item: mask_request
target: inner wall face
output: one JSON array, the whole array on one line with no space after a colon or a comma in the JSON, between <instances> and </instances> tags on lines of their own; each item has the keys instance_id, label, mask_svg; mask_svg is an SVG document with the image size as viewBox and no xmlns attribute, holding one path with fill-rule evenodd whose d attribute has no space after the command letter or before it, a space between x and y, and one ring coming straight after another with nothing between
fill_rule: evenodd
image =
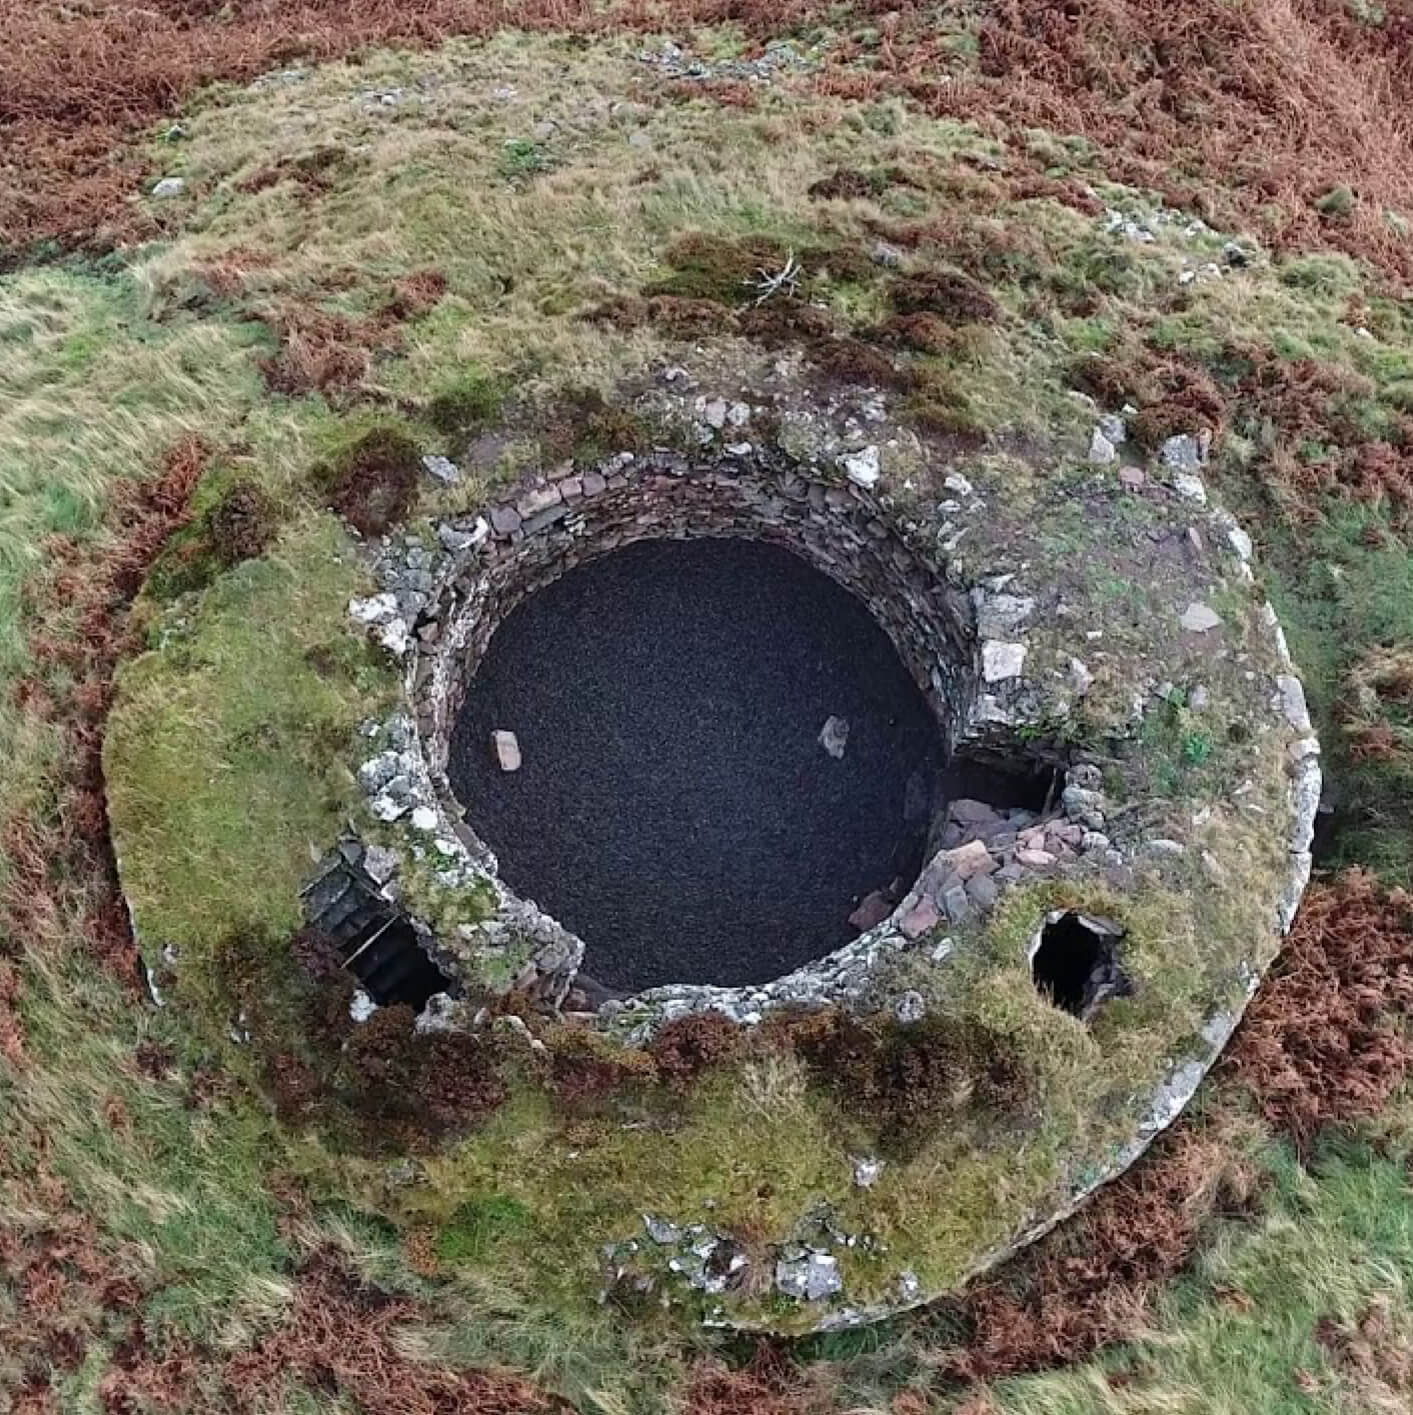
<instances>
[{"instance_id":1,"label":"inner wall face","mask_svg":"<svg viewBox=\"0 0 1413 1415\"><path fill-rule=\"evenodd\" d=\"M920 864L940 747L935 721L886 635L856 597L785 549L749 540L644 541L576 568L520 603L494 632L453 729L447 774L473 828L497 853L505 882L585 939L585 971L609 989L627 992L674 981L732 986L767 981L852 939L848 917L864 894L914 877ZM524 762L513 774L500 770L490 746L496 729L516 733ZM825 752L818 735L831 715L850 724L842 760Z\"/></svg>"}]
</instances>

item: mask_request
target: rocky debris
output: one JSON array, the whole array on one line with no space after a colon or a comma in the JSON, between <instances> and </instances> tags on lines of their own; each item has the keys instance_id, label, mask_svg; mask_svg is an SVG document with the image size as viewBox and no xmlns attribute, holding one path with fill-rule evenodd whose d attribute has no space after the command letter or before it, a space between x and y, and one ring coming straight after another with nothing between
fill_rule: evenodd
<instances>
[{"instance_id":1,"label":"rocky debris","mask_svg":"<svg viewBox=\"0 0 1413 1415\"><path fill-rule=\"evenodd\" d=\"M438 526L437 531L438 539L443 548L452 554L459 555L483 543L490 533L490 526L484 517L479 517L469 529L458 526L452 523L444 523Z\"/></svg>"},{"instance_id":2,"label":"rocky debris","mask_svg":"<svg viewBox=\"0 0 1413 1415\"><path fill-rule=\"evenodd\" d=\"M1128 433L1127 426L1123 417L1118 414L1102 414L1098 419L1096 430L1116 449L1127 441Z\"/></svg>"},{"instance_id":3,"label":"rocky debris","mask_svg":"<svg viewBox=\"0 0 1413 1415\"><path fill-rule=\"evenodd\" d=\"M1210 607L1199 602L1194 602L1181 614L1179 622L1184 630L1191 633L1205 633L1222 625L1221 617Z\"/></svg>"},{"instance_id":4,"label":"rocky debris","mask_svg":"<svg viewBox=\"0 0 1413 1415\"><path fill-rule=\"evenodd\" d=\"M1141 468L1125 466L1119 469L1118 476L1121 485L1130 491L1138 491L1146 485L1147 477Z\"/></svg>"},{"instance_id":5,"label":"rocky debris","mask_svg":"<svg viewBox=\"0 0 1413 1415\"><path fill-rule=\"evenodd\" d=\"M1117 461L1119 455L1116 447L1100 428L1096 427L1092 433L1088 456L1089 464L1097 466L1107 466Z\"/></svg>"},{"instance_id":6,"label":"rocky debris","mask_svg":"<svg viewBox=\"0 0 1413 1415\"><path fill-rule=\"evenodd\" d=\"M377 1005L365 990L358 989L353 993L349 1006L349 1014L352 1021L358 1024L366 1023L378 1009Z\"/></svg>"},{"instance_id":7,"label":"rocky debris","mask_svg":"<svg viewBox=\"0 0 1413 1415\"><path fill-rule=\"evenodd\" d=\"M940 920L940 916L935 901L927 896L923 896L903 917L900 922L900 927L904 935L910 939L916 939L935 927Z\"/></svg>"},{"instance_id":8,"label":"rocky debris","mask_svg":"<svg viewBox=\"0 0 1413 1415\"><path fill-rule=\"evenodd\" d=\"M151 189L150 193L153 198L159 200L169 200L180 196L184 193L186 186L185 179L178 177L167 177L156 182Z\"/></svg>"},{"instance_id":9,"label":"rocky debris","mask_svg":"<svg viewBox=\"0 0 1413 1415\"><path fill-rule=\"evenodd\" d=\"M562 503L562 490L554 481L528 488L516 504L515 508L523 522L529 522L542 513Z\"/></svg>"},{"instance_id":10,"label":"rocky debris","mask_svg":"<svg viewBox=\"0 0 1413 1415\"><path fill-rule=\"evenodd\" d=\"M491 509L490 515L491 527L497 536L507 537L520 529L522 519L517 509L506 505L497 505Z\"/></svg>"},{"instance_id":11,"label":"rocky debris","mask_svg":"<svg viewBox=\"0 0 1413 1415\"><path fill-rule=\"evenodd\" d=\"M875 446L868 446L857 452L841 455L837 463L851 482L864 488L872 488L878 481L881 474L879 449Z\"/></svg>"},{"instance_id":12,"label":"rocky debris","mask_svg":"<svg viewBox=\"0 0 1413 1415\"><path fill-rule=\"evenodd\" d=\"M988 683L995 683L1015 678L1021 675L1027 654L1026 644L989 640L982 643L982 670L984 680Z\"/></svg>"},{"instance_id":13,"label":"rocky debris","mask_svg":"<svg viewBox=\"0 0 1413 1415\"><path fill-rule=\"evenodd\" d=\"M894 903L884 891L873 891L865 897L849 917L849 923L861 932L867 932L883 922L893 911Z\"/></svg>"},{"instance_id":14,"label":"rocky debris","mask_svg":"<svg viewBox=\"0 0 1413 1415\"><path fill-rule=\"evenodd\" d=\"M1308 736L1313 730L1304 691L1301 680L1293 675L1281 675L1276 678L1276 706L1291 726L1302 735Z\"/></svg>"},{"instance_id":15,"label":"rocky debris","mask_svg":"<svg viewBox=\"0 0 1413 1415\"><path fill-rule=\"evenodd\" d=\"M1082 660L1075 657L1070 657L1068 665L1068 678L1070 686L1076 697L1083 697L1089 690L1093 682L1093 673Z\"/></svg>"},{"instance_id":16,"label":"rocky debris","mask_svg":"<svg viewBox=\"0 0 1413 1415\"><path fill-rule=\"evenodd\" d=\"M643 1225L648 1235L654 1243L664 1246L675 1245L681 1241L682 1230L679 1226L661 1218L645 1214L643 1218Z\"/></svg>"},{"instance_id":17,"label":"rocky debris","mask_svg":"<svg viewBox=\"0 0 1413 1415\"><path fill-rule=\"evenodd\" d=\"M768 83L782 74L810 72L818 67L819 61L789 40L770 41L762 54L755 58L710 60L699 57L670 40L664 40L660 48L642 51L638 57L641 62L651 66L667 77L681 82L704 82L726 80L750 83Z\"/></svg>"},{"instance_id":18,"label":"rocky debris","mask_svg":"<svg viewBox=\"0 0 1413 1415\"><path fill-rule=\"evenodd\" d=\"M514 772L520 769L522 762L521 750L515 733L507 730L498 730L492 733L492 748L500 769L505 772Z\"/></svg>"},{"instance_id":19,"label":"rocky debris","mask_svg":"<svg viewBox=\"0 0 1413 1415\"><path fill-rule=\"evenodd\" d=\"M1174 491L1183 498L1205 506L1208 499L1205 484L1201 477L1185 472L1176 472L1171 479L1171 484Z\"/></svg>"},{"instance_id":20,"label":"rocky debris","mask_svg":"<svg viewBox=\"0 0 1413 1415\"><path fill-rule=\"evenodd\" d=\"M821 1301L839 1293L843 1286L837 1259L831 1254L813 1251L798 1252L794 1249L786 1249L777 1260L775 1267L775 1287L782 1295L803 1301Z\"/></svg>"},{"instance_id":21,"label":"rocky debris","mask_svg":"<svg viewBox=\"0 0 1413 1415\"><path fill-rule=\"evenodd\" d=\"M1002 641L1016 633L1033 612L1037 601L1031 596L1019 596L1004 592L987 595L984 591L975 590L972 597L977 617L977 633L984 640Z\"/></svg>"},{"instance_id":22,"label":"rocky debris","mask_svg":"<svg viewBox=\"0 0 1413 1415\"><path fill-rule=\"evenodd\" d=\"M853 1182L856 1187L865 1189L870 1188L876 1183L886 1165L883 1160L873 1156L861 1156L853 1158Z\"/></svg>"},{"instance_id":23,"label":"rocky debris","mask_svg":"<svg viewBox=\"0 0 1413 1415\"><path fill-rule=\"evenodd\" d=\"M826 720L817 738L825 751L831 757L837 760L844 758L849 732L849 722L840 716L831 715Z\"/></svg>"},{"instance_id":24,"label":"rocky debris","mask_svg":"<svg viewBox=\"0 0 1413 1415\"><path fill-rule=\"evenodd\" d=\"M427 455L422 458L423 468L433 479L444 485L453 485L460 481L461 473L456 464L447 457L436 455Z\"/></svg>"},{"instance_id":25,"label":"rocky debris","mask_svg":"<svg viewBox=\"0 0 1413 1415\"><path fill-rule=\"evenodd\" d=\"M661 1278L669 1276L698 1291L715 1296L745 1281L750 1260L739 1242L730 1235L712 1229L701 1223L680 1224L646 1213L641 1217L651 1248L637 1237L606 1245L603 1251L607 1276L612 1285L626 1284L646 1296L656 1289Z\"/></svg>"},{"instance_id":26,"label":"rocky debris","mask_svg":"<svg viewBox=\"0 0 1413 1415\"><path fill-rule=\"evenodd\" d=\"M1201 471L1205 461L1199 439L1189 434L1181 434L1169 438L1163 442L1159 450L1159 458L1164 468L1173 473L1195 474Z\"/></svg>"},{"instance_id":27,"label":"rocky debris","mask_svg":"<svg viewBox=\"0 0 1413 1415\"><path fill-rule=\"evenodd\" d=\"M893 1009L895 1020L902 1025L913 1025L923 1020L926 1014L926 1003L921 993L915 990L907 990L896 999Z\"/></svg>"},{"instance_id":28,"label":"rocky debris","mask_svg":"<svg viewBox=\"0 0 1413 1415\"><path fill-rule=\"evenodd\" d=\"M380 845L368 845L363 854L363 868L372 880L380 886L387 884L397 872L399 864L397 852Z\"/></svg>"}]
</instances>

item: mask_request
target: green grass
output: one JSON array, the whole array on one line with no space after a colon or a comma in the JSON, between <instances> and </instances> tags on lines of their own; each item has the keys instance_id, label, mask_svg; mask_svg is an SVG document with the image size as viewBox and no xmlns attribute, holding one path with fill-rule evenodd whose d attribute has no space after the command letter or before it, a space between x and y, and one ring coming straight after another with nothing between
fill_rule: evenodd
<instances>
[{"instance_id":1,"label":"green grass","mask_svg":"<svg viewBox=\"0 0 1413 1415\"><path fill-rule=\"evenodd\" d=\"M122 704L110 719L104 757L115 836L130 848L123 863L126 892L145 946L153 958L166 943L179 941L184 955L179 977L209 998L216 985L200 973L221 940L234 931L279 937L299 925L297 895L316 855L327 847L359 796L346 762L360 722L391 700L392 674L346 632L348 600L369 588L349 540L331 516L293 524L282 546L224 576L198 599L155 621L153 650L123 670Z\"/></svg>"}]
</instances>

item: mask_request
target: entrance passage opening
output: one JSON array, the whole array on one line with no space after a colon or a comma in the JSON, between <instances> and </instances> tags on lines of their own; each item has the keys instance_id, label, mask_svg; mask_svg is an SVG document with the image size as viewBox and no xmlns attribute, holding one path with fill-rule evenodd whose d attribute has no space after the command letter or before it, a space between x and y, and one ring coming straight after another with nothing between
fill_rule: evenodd
<instances>
[{"instance_id":1,"label":"entrance passage opening","mask_svg":"<svg viewBox=\"0 0 1413 1415\"><path fill-rule=\"evenodd\" d=\"M451 736L446 773L474 831L497 853L502 879L586 941L585 972L609 990L626 993L675 981L737 986L767 981L841 946L857 934L849 916L872 891L902 894L919 870L942 767L941 729L888 636L857 597L792 552L762 541L719 539L641 541L577 566L521 601L497 626L462 700ZM514 733L515 753L498 750L498 733Z\"/></svg>"},{"instance_id":2,"label":"entrance passage opening","mask_svg":"<svg viewBox=\"0 0 1413 1415\"><path fill-rule=\"evenodd\" d=\"M1118 945L1125 931L1113 923L1071 910L1050 916L1042 930L1032 962L1033 979L1038 990L1057 1007L1087 1021L1102 1002L1111 997L1127 995L1131 988L1118 960Z\"/></svg>"}]
</instances>

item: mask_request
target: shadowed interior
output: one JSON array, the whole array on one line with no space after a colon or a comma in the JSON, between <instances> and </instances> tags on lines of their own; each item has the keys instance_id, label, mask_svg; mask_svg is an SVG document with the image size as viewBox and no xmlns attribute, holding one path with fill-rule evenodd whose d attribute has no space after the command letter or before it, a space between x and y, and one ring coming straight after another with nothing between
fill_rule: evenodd
<instances>
[{"instance_id":1,"label":"shadowed interior","mask_svg":"<svg viewBox=\"0 0 1413 1415\"><path fill-rule=\"evenodd\" d=\"M617 991L688 980L738 986L774 977L846 943L857 932L847 921L862 895L910 882L920 865L941 755L937 724L886 634L852 594L787 550L750 540L644 541L576 568L520 603L497 628L463 702L453 733L448 775L473 827L497 853L505 880L586 940L585 971ZM515 732L524 760L518 772L502 772L490 747L496 730ZM836 759L820 742L821 729L831 716L849 723L843 754Z\"/></svg>"}]
</instances>

